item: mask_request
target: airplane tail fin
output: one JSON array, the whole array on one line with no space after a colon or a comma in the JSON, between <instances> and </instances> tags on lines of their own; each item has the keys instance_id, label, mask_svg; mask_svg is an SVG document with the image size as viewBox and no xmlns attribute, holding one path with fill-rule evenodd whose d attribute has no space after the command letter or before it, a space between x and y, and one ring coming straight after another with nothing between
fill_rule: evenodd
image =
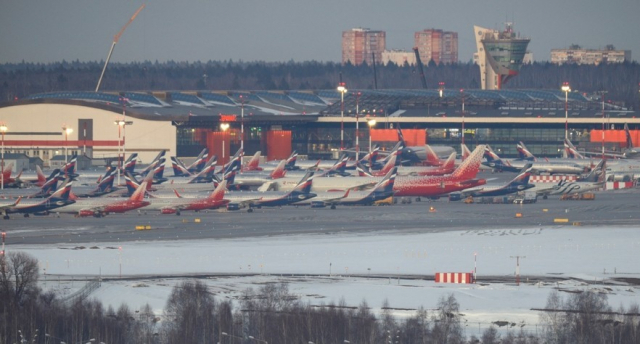
<instances>
[{"instance_id":1,"label":"airplane tail fin","mask_svg":"<svg viewBox=\"0 0 640 344\"><path fill-rule=\"evenodd\" d=\"M433 166L440 166L442 163L439 158L433 150L429 145L425 145L426 153L426 161L428 165Z\"/></svg>"},{"instance_id":2,"label":"airplane tail fin","mask_svg":"<svg viewBox=\"0 0 640 344\"><path fill-rule=\"evenodd\" d=\"M164 158L166 151L167 150L161 150L158 154L151 162L147 167L142 170L139 174L144 177L145 176L150 172L153 171L160 162Z\"/></svg>"},{"instance_id":3,"label":"airplane tail fin","mask_svg":"<svg viewBox=\"0 0 640 344\"><path fill-rule=\"evenodd\" d=\"M292 170L296 169L296 168L295 164L297 159L298 153L295 151L293 151L287 160L285 167L286 170Z\"/></svg>"},{"instance_id":4,"label":"airplane tail fin","mask_svg":"<svg viewBox=\"0 0 640 344\"><path fill-rule=\"evenodd\" d=\"M467 179L471 179L475 178L479 170L480 165L483 155L485 151L485 145L478 145L467 159L452 173L452 177L463 180Z\"/></svg>"},{"instance_id":5,"label":"airplane tail fin","mask_svg":"<svg viewBox=\"0 0 640 344\"><path fill-rule=\"evenodd\" d=\"M128 193L128 195L133 195L140 185L135 179L135 178L128 173L125 173L125 181Z\"/></svg>"},{"instance_id":6,"label":"airplane tail fin","mask_svg":"<svg viewBox=\"0 0 640 344\"><path fill-rule=\"evenodd\" d=\"M163 179L163 175L165 167L166 162L167 161L163 158L162 157L158 164L158 166L154 169L153 174L153 179Z\"/></svg>"},{"instance_id":7,"label":"airplane tail fin","mask_svg":"<svg viewBox=\"0 0 640 344\"><path fill-rule=\"evenodd\" d=\"M292 191L292 192L295 191L303 194L307 194L311 191L313 177L315 172L311 171L305 175Z\"/></svg>"},{"instance_id":8,"label":"airplane tail fin","mask_svg":"<svg viewBox=\"0 0 640 344\"><path fill-rule=\"evenodd\" d=\"M606 164L606 160L602 159L591 171L583 180L583 181L590 182L603 182L605 179Z\"/></svg>"},{"instance_id":9,"label":"airplane tail fin","mask_svg":"<svg viewBox=\"0 0 640 344\"><path fill-rule=\"evenodd\" d=\"M42 171L39 165L36 165L36 170L38 183L43 185L47 180L47 178Z\"/></svg>"},{"instance_id":10,"label":"airplane tail fin","mask_svg":"<svg viewBox=\"0 0 640 344\"><path fill-rule=\"evenodd\" d=\"M218 184L218 185L210 195L209 198L213 200L218 201L222 200L224 197L225 191L226 193L227 180L223 180L222 182Z\"/></svg>"},{"instance_id":11,"label":"airplane tail fin","mask_svg":"<svg viewBox=\"0 0 640 344\"><path fill-rule=\"evenodd\" d=\"M124 166L123 170L126 171L130 171L128 172L133 173L135 169L135 166L137 162L138 153L132 153L125 162L123 166Z\"/></svg>"},{"instance_id":12,"label":"airplane tail fin","mask_svg":"<svg viewBox=\"0 0 640 344\"><path fill-rule=\"evenodd\" d=\"M6 165L4 170L2 172L4 176L5 182L6 183L9 179L11 175L14 163L12 162L7 165Z\"/></svg>"},{"instance_id":13,"label":"airplane tail fin","mask_svg":"<svg viewBox=\"0 0 640 344\"><path fill-rule=\"evenodd\" d=\"M527 148L521 140L517 145L517 149L520 159L525 160L534 160L535 162L535 157Z\"/></svg>"},{"instance_id":14,"label":"airplane tail fin","mask_svg":"<svg viewBox=\"0 0 640 344\"><path fill-rule=\"evenodd\" d=\"M499 156L493 151L489 145L487 145L485 146L484 155L485 159L490 162L493 161L497 161L501 160Z\"/></svg>"},{"instance_id":15,"label":"airplane tail fin","mask_svg":"<svg viewBox=\"0 0 640 344\"><path fill-rule=\"evenodd\" d=\"M345 173L347 162L349 158L346 154L343 154L336 162L325 174L327 175L334 174L345 175Z\"/></svg>"},{"instance_id":16,"label":"airplane tail fin","mask_svg":"<svg viewBox=\"0 0 640 344\"><path fill-rule=\"evenodd\" d=\"M67 164L66 163L62 169L63 172L68 175L72 175L75 174L76 168L77 158L77 154L74 154Z\"/></svg>"},{"instance_id":17,"label":"airplane tail fin","mask_svg":"<svg viewBox=\"0 0 640 344\"><path fill-rule=\"evenodd\" d=\"M455 167L455 162L456 154L454 151L449 157L447 160L446 159L442 165L442 168L449 169L454 169Z\"/></svg>"},{"instance_id":18,"label":"airplane tail fin","mask_svg":"<svg viewBox=\"0 0 640 344\"><path fill-rule=\"evenodd\" d=\"M105 191L112 188L115 180L116 174L117 176L118 171L117 169L113 169L109 171L98 185L98 189L101 191Z\"/></svg>"},{"instance_id":19,"label":"airplane tail fin","mask_svg":"<svg viewBox=\"0 0 640 344\"><path fill-rule=\"evenodd\" d=\"M171 159L172 167L174 175L175 176L179 177L190 176L191 174L180 162L177 158L172 156L170 159Z\"/></svg>"},{"instance_id":20,"label":"airplane tail fin","mask_svg":"<svg viewBox=\"0 0 640 344\"><path fill-rule=\"evenodd\" d=\"M261 171L262 169L259 165L261 153L261 151L257 151L252 157L248 163L241 169L244 171Z\"/></svg>"},{"instance_id":21,"label":"airplane tail fin","mask_svg":"<svg viewBox=\"0 0 640 344\"><path fill-rule=\"evenodd\" d=\"M463 160L467 159L471 152L467 146L465 145L467 144L461 144L461 154L462 160Z\"/></svg>"},{"instance_id":22,"label":"airplane tail fin","mask_svg":"<svg viewBox=\"0 0 640 344\"><path fill-rule=\"evenodd\" d=\"M199 154L195 160L191 165L187 167L187 169L190 173L197 173L201 171L207 161L208 148L204 148Z\"/></svg>"},{"instance_id":23,"label":"airplane tail fin","mask_svg":"<svg viewBox=\"0 0 640 344\"><path fill-rule=\"evenodd\" d=\"M385 174L392 170L396 166L400 165L400 160L398 156L396 155L392 155L388 160L384 167L379 171L380 175L384 173Z\"/></svg>"},{"instance_id":24,"label":"airplane tail fin","mask_svg":"<svg viewBox=\"0 0 640 344\"><path fill-rule=\"evenodd\" d=\"M271 179L277 179L285 177L286 173L285 165L286 165L287 160L285 159L281 161L271 173L270 176Z\"/></svg>"},{"instance_id":25,"label":"airplane tail fin","mask_svg":"<svg viewBox=\"0 0 640 344\"><path fill-rule=\"evenodd\" d=\"M229 186L234 184L236 174L237 170L233 169L224 174L222 180L227 182L228 187Z\"/></svg>"},{"instance_id":26,"label":"airplane tail fin","mask_svg":"<svg viewBox=\"0 0 640 344\"><path fill-rule=\"evenodd\" d=\"M129 200L138 202L142 201L147 190L147 186L149 182L145 179L145 180L135 191L130 197Z\"/></svg>"},{"instance_id":27,"label":"airplane tail fin","mask_svg":"<svg viewBox=\"0 0 640 344\"><path fill-rule=\"evenodd\" d=\"M398 140L401 144L403 148L407 146L406 145L401 129L399 127L397 128Z\"/></svg>"},{"instance_id":28,"label":"airplane tail fin","mask_svg":"<svg viewBox=\"0 0 640 344\"><path fill-rule=\"evenodd\" d=\"M626 138L627 147L625 148L630 149L634 147L634 146L631 135L629 129L627 122L626 124L625 122L624 127Z\"/></svg>"},{"instance_id":29,"label":"airplane tail fin","mask_svg":"<svg viewBox=\"0 0 640 344\"><path fill-rule=\"evenodd\" d=\"M580 153L579 153L577 149L568 138L564 138L564 145L565 153L567 157L579 159L583 159L586 157Z\"/></svg>"},{"instance_id":30,"label":"airplane tail fin","mask_svg":"<svg viewBox=\"0 0 640 344\"><path fill-rule=\"evenodd\" d=\"M362 177L373 177L373 176L369 170L361 164L357 162L356 166L356 170L359 176Z\"/></svg>"},{"instance_id":31,"label":"airplane tail fin","mask_svg":"<svg viewBox=\"0 0 640 344\"><path fill-rule=\"evenodd\" d=\"M385 176L374 188L374 192L383 192L387 193L392 192L397 174L397 167L393 167Z\"/></svg>"},{"instance_id":32,"label":"airplane tail fin","mask_svg":"<svg viewBox=\"0 0 640 344\"><path fill-rule=\"evenodd\" d=\"M70 179L69 181L65 183L48 198L51 199L61 199L66 200L70 199L71 195L71 188L73 183Z\"/></svg>"},{"instance_id":33,"label":"airplane tail fin","mask_svg":"<svg viewBox=\"0 0 640 344\"><path fill-rule=\"evenodd\" d=\"M521 171L509 184L521 185L525 185L529 183L530 176L532 171L531 168L534 164L529 163L525 165Z\"/></svg>"}]
</instances>

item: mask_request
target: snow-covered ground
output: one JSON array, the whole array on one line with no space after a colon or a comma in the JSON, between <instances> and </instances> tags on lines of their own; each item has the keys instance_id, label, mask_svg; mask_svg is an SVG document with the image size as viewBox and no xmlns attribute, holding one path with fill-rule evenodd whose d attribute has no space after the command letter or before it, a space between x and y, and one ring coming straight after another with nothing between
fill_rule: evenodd
<instances>
[{"instance_id":1,"label":"snow-covered ground","mask_svg":"<svg viewBox=\"0 0 640 344\"><path fill-rule=\"evenodd\" d=\"M25 251L37 257L47 274L47 287L69 291L81 287L82 281L64 282L70 275L79 280L99 276L119 277L121 267L123 277L141 276L135 280L118 280L106 282L91 295L114 307L126 302L133 310L148 303L160 314L172 287L190 274L250 274L249 276L209 277L204 280L219 297L235 299L244 289L272 282L288 282L291 291L312 304L337 303L343 298L349 306L356 306L364 300L378 313L384 301L388 301L397 316L411 315L418 306L433 310L441 296L452 292L460 304L468 335L476 334L494 321L506 321L517 324L514 328L535 331L539 313L530 308L543 308L552 288L572 291L593 288L608 294L609 304L615 307L640 302L640 287L613 282L613 278L640 278L637 253L640 249L640 227L585 227L559 226L515 229L485 229L432 233L386 231L356 234L348 233L280 236L253 238L132 242L78 246L65 245L43 246L12 246L7 249ZM473 272L476 257L478 284L440 284L422 278L439 272ZM515 286L516 256L520 256L521 286ZM565 280L557 282L550 281L559 277ZM383 279L379 275L393 275Z\"/></svg>"}]
</instances>

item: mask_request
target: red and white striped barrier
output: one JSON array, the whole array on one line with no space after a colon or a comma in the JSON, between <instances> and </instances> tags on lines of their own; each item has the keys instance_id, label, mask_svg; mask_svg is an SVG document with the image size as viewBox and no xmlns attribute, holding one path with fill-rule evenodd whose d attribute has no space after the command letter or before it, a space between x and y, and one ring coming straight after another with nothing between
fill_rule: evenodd
<instances>
[{"instance_id":1,"label":"red and white striped barrier","mask_svg":"<svg viewBox=\"0 0 640 344\"><path fill-rule=\"evenodd\" d=\"M435 273L435 283L450 283L469 284L473 284L473 273Z\"/></svg>"},{"instance_id":2,"label":"red and white striped barrier","mask_svg":"<svg viewBox=\"0 0 640 344\"><path fill-rule=\"evenodd\" d=\"M538 175L532 175L530 178L530 182L533 183L557 183L563 180L569 181L572 182L577 180L577 176L573 175Z\"/></svg>"},{"instance_id":3,"label":"red and white striped barrier","mask_svg":"<svg viewBox=\"0 0 640 344\"><path fill-rule=\"evenodd\" d=\"M635 186L635 182L606 182L605 189L608 190L614 190L625 189L634 188Z\"/></svg>"}]
</instances>

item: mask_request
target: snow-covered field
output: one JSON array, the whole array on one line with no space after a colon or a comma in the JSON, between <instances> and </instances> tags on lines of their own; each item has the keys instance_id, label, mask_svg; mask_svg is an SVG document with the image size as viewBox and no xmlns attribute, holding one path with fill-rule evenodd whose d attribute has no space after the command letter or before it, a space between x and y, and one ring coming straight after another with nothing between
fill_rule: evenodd
<instances>
[{"instance_id":1,"label":"snow-covered field","mask_svg":"<svg viewBox=\"0 0 640 344\"><path fill-rule=\"evenodd\" d=\"M404 316L421 306L432 310L441 296L452 292L460 304L468 335L477 334L478 328L485 328L493 321L508 321L528 331L535 331L539 313L530 308L544 308L549 292L554 288L573 291L594 288L607 294L612 307L640 302L640 286L614 283L613 278L640 278L637 253L640 249L640 227L611 227L607 228L559 226L503 230L485 229L432 233L386 231L360 234L349 233L281 236L214 240L132 242L78 246L11 246L10 250L22 250L34 255L46 271L46 287L70 291L82 286L81 280L98 276L119 277L121 267L122 277L140 277L132 280L117 280L106 282L91 295L114 307L126 302L133 309L148 303L160 314L172 287L192 274L249 274L229 277L217 276L204 279L213 291L221 298L236 298L244 289L272 282L288 282L291 291L312 304L337 303L343 298L349 306L356 306L364 300L378 313L386 298L398 316ZM475 258L477 258L478 284L443 284L427 281L422 277L439 272L473 272ZM520 256L521 286L515 286L516 256ZM73 283L65 281L70 275L77 279ZM555 278L565 279L554 283Z\"/></svg>"}]
</instances>

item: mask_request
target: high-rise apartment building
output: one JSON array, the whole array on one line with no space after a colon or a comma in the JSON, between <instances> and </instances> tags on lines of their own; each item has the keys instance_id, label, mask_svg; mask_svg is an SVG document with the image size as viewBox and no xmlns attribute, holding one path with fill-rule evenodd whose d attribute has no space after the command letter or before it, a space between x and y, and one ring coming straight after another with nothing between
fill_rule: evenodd
<instances>
[{"instance_id":1,"label":"high-rise apartment building","mask_svg":"<svg viewBox=\"0 0 640 344\"><path fill-rule=\"evenodd\" d=\"M422 61L426 64L432 60L437 64L444 63L448 64L458 62L458 34L454 32L443 31L438 29L427 29L425 30L414 33L414 46L417 47Z\"/></svg>"},{"instance_id":2,"label":"high-rise apartment building","mask_svg":"<svg viewBox=\"0 0 640 344\"><path fill-rule=\"evenodd\" d=\"M365 62L369 65L373 64L375 58L376 63L381 63L382 57L382 53L385 49L386 45L386 31L376 31L365 28L355 28L348 31L343 31L342 36L342 64L349 62L354 65L359 65Z\"/></svg>"}]
</instances>

